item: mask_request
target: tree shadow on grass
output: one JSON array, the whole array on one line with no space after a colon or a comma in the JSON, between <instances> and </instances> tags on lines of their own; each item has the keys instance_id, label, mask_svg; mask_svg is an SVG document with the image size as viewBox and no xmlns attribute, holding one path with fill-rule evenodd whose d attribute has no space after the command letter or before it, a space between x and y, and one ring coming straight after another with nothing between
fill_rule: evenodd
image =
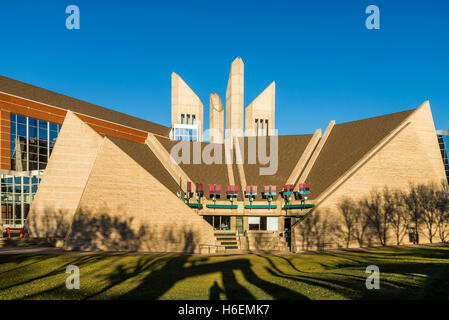
<instances>
[{"instance_id":1,"label":"tree shadow on grass","mask_svg":"<svg viewBox=\"0 0 449 320\"><path fill-rule=\"evenodd\" d=\"M99 257L93 256L72 256L70 260L63 259L65 260L58 261L57 256L50 256L46 255L44 259L39 262L47 260L47 261L54 258L56 260L49 270L41 275L29 277L22 281L16 282L0 287L0 290L5 290L13 288L19 286L29 284L29 283L65 273L67 265L75 265L81 268L83 266L88 264L93 263L99 259ZM21 266L12 271L16 273L22 273L26 278L26 274L19 269L26 268L27 265L24 266ZM14 259L13 255L8 257Z\"/></svg>"},{"instance_id":2,"label":"tree shadow on grass","mask_svg":"<svg viewBox=\"0 0 449 320\"><path fill-rule=\"evenodd\" d=\"M361 275L368 264L361 262L357 265L353 263L349 264L339 264L333 268L341 272L329 271L313 273L298 272L292 268L291 272L286 272L279 269L270 257L263 257L269 262L269 267L264 268L273 276L315 286L334 291L348 298L355 299L442 299L446 300L449 296L449 275L447 271L449 263L425 263L403 262L396 263L392 262L381 262L376 264L380 270L380 290L368 290L365 285L366 280L369 274ZM421 283L403 282L394 279L401 276L416 277L420 274L425 280ZM354 275L349 273L354 271Z\"/></svg>"},{"instance_id":3,"label":"tree shadow on grass","mask_svg":"<svg viewBox=\"0 0 449 320\"><path fill-rule=\"evenodd\" d=\"M151 272L142 282L138 287L125 294L120 297L122 299L157 299L162 297L164 293L168 292L176 283L185 279L218 272L221 272L223 287L223 291L227 299L255 299L257 298L236 279L235 272L241 271L246 281L259 288L276 299L306 299L306 297L293 290L262 279L252 270L251 262L246 258L235 259L213 263L203 264L198 264L192 263L192 266L184 267L190 256L177 256L168 261L166 265L162 268ZM215 293L211 298L217 298Z\"/></svg>"}]
</instances>

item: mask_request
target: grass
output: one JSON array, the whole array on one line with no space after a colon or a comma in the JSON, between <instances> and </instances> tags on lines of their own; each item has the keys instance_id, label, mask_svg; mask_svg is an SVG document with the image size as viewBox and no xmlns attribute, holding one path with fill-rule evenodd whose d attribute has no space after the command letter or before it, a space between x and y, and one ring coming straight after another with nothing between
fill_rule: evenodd
<instances>
[{"instance_id":1,"label":"grass","mask_svg":"<svg viewBox=\"0 0 449 320\"><path fill-rule=\"evenodd\" d=\"M65 255L0 255L0 299L207 299L442 299L447 300L449 296L449 247L420 247L367 250L352 252L292 255L278 256L274 255L196 256L168 254L102 255L69 254ZM374 264L380 268L380 290L366 290L365 281L368 275L364 272L367 266ZM68 290L64 284L68 276L65 272L67 265L77 265L80 269L80 280L81 288L77 290Z\"/></svg>"}]
</instances>

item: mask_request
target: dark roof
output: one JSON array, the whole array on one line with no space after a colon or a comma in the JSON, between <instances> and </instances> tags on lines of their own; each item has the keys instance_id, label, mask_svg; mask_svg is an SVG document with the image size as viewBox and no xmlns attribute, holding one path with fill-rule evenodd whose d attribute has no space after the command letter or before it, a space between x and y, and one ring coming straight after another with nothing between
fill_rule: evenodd
<instances>
[{"instance_id":1,"label":"dark roof","mask_svg":"<svg viewBox=\"0 0 449 320\"><path fill-rule=\"evenodd\" d=\"M164 126L115 111L96 105L60 94L15 80L0 75L0 91L13 95L38 102L61 108L61 109L70 110L76 113L82 114L140 130L153 133L159 135L168 137L170 129Z\"/></svg>"},{"instance_id":2,"label":"dark roof","mask_svg":"<svg viewBox=\"0 0 449 320\"><path fill-rule=\"evenodd\" d=\"M162 184L175 194L180 190L178 185L169 173L147 145L139 143L112 137L108 137L111 141L127 154L143 168L158 180Z\"/></svg>"},{"instance_id":3,"label":"dark roof","mask_svg":"<svg viewBox=\"0 0 449 320\"><path fill-rule=\"evenodd\" d=\"M290 175L313 135L292 135L290 136L278 136L278 167L277 172L273 175L260 175L259 169L263 167L268 167L268 164L261 164L257 159L256 164L248 164L248 139L253 139L247 137L238 139L244 140L245 152L243 167L247 184L258 185L258 195L257 199L260 200L263 186L271 184L276 185L279 192ZM185 164L181 163L180 166L193 181L195 183L197 182L202 183L205 191L207 190L209 184L220 184L222 197L224 197L226 192L225 188L229 183L229 179L224 157L224 144L217 145L222 149L222 164L213 164L207 165L201 160L202 164L193 164L193 143L185 142L189 144L190 150L190 164ZM246 186L241 186L235 153L232 166L234 176L235 184L239 186L239 193L238 200L243 200L243 191ZM158 139L169 153L173 146L180 142ZM270 155L270 139L267 139L266 148L266 155ZM210 143L201 143L201 151L205 148ZM258 154L257 148L255 153Z\"/></svg>"},{"instance_id":4,"label":"dark roof","mask_svg":"<svg viewBox=\"0 0 449 320\"><path fill-rule=\"evenodd\" d=\"M245 155L243 167L245 174L247 185L258 185L258 197L255 199L260 199L265 185L276 185L278 194L285 184L307 146L313 135L309 134L306 135L294 135L278 136L278 165L277 172L273 175L260 175L260 168L269 167L269 164L261 164L258 156L256 164L249 164L248 159L248 148L245 147ZM258 146L256 137L245 137L245 146L251 142L256 144ZM270 155L270 139L266 139L266 150L265 155Z\"/></svg>"},{"instance_id":5,"label":"dark roof","mask_svg":"<svg viewBox=\"0 0 449 320\"><path fill-rule=\"evenodd\" d=\"M306 182L310 182L311 186L311 190L310 199L315 199L333 183L345 173L384 138L404 121L415 109L396 113L335 125L330 134L313 167L310 172Z\"/></svg>"},{"instance_id":6,"label":"dark roof","mask_svg":"<svg viewBox=\"0 0 449 320\"><path fill-rule=\"evenodd\" d=\"M194 143L186 142L182 142L188 144L190 148L190 164L185 164L183 163L179 164L180 168L193 180L192 183L199 183L203 184L203 189L207 198L208 189L210 184L217 184L221 185L221 198L224 199L226 192L226 186L229 185L229 179L227 170L227 166L225 162L224 144L199 143L201 146L201 154L205 147L209 145L221 148L222 156L221 164L205 164L201 158L201 164L193 164L193 147ZM171 141L163 139L159 139L159 141L169 153L174 145L180 143L180 141Z\"/></svg>"}]
</instances>

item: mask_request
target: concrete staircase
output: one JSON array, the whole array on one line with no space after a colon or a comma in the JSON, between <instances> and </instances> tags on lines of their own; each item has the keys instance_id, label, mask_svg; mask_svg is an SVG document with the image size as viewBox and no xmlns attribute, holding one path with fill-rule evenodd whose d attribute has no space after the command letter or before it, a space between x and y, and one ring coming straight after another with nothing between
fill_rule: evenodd
<instances>
[{"instance_id":1,"label":"concrete staircase","mask_svg":"<svg viewBox=\"0 0 449 320\"><path fill-rule=\"evenodd\" d=\"M220 246L224 246L224 247L228 253L231 250L239 250L240 248L240 239L236 232L234 231L216 231L214 232L215 240L215 244Z\"/></svg>"},{"instance_id":2,"label":"concrete staircase","mask_svg":"<svg viewBox=\"0 0 449 320\"><path fill-rule=\"evenodd\" d=\"M276 252L290 252L288 245L284 238L280 236L278 231L247 231L248 247L249 251Z\"/></svg>"}]
</instances>

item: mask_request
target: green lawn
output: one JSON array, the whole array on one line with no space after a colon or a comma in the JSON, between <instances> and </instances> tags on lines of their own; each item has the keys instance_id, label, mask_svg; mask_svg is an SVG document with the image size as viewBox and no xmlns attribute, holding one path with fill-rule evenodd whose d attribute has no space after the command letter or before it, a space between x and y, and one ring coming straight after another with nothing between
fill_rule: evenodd
<instances>
[{"instance_id":1,"label":"green lawn","mask_svg":"<svg viewBox=\"0 0 449 320\"><path fill-rule=\"evenodd\" d=\"M169 254L161 255L0 255L0 299L219 299L439 299L447 300L449 296L449 247L421 247L417 248L385 249L368 250L357 252L311 254L276 256L243 255L233 256L194 256ZM380 266L380 290L369 290L365 289L366 267L372 264ZM80 290L66 290L65 282L68 275L64 271L67 265L77 265L80 269Z\"/></svg>"}]
</instances>

